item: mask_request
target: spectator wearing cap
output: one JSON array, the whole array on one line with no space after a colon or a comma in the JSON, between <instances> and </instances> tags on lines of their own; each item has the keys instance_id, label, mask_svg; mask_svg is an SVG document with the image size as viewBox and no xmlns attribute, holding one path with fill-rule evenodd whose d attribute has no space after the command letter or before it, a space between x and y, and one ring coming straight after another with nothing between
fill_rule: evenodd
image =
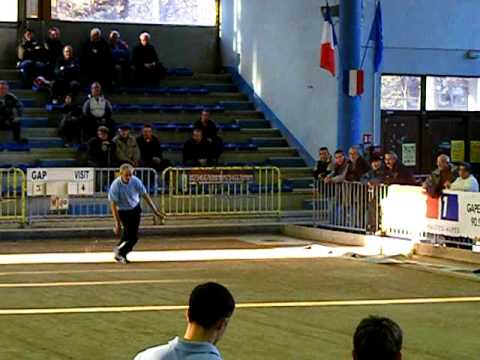
<instances>
[{"instance_id":1,"label":"spectator wearing cap","mask_svg":"<svg viewBox=\"0 0 480 360\"><path fill-rule=\"evenodd\" d=\"M140 164L140 150L135 137L130 133L130 126L126 124L122 124L118 129L118 134L112 139L116 146L116 156L117 160L121 163L126 163L130 164L135 167Z\"/></svg>"},{"instance_id":2,"label":"spectator wearing cap","mask_svg":"<svg viewBox=\"0 0 480 360\"><path fill-rule=\"evenodd\" d=\"M437 157L437 167L425 181L422 186L430 196L435 197L439 197L442 193L444 189L448 189L458 176L458 171L456 167L450 162L450 158L446 154L442 154Z\"/></svg>"},{"instance_id":3,"label":"spectator wearing cap","mask_svg":"<svg viewBox=\"0 0 480 360\"><path fill-rule=\"evenodd\" d=\"M395 184L400 185L415 185L416 182L410 170L406 167L400 162L396 153L391 151L385 153L384 159L385 161L385 166L384 183L387 185L391 185Z\"/></svg>"},{"instance_id":4,"label":"spectator wearing cap","mask_svg":"<svg viewBox=\"0 0 480 360\"><path fill-rule=\"evenodd\" d=\"M20 118L23 113L23 105L15 95L9 91L9 84L5 81L0 81L0 130L11 130L13 134L13 140L16 142L21 142L21 136L20 138L21 129Z\"/></svg>"},{"instance_id":5,"label":"spectator wearing cap","mask_svg":"<svg viewBox=\"0 0 480 360\"><path fill-rule=\"evenodd\" d=\"M115 30L112 30L109 35L108 41L112 55L113 66L114 76L114 82L117 84L128 84L129 66L129 62L130 58L129 47L127 43L122 39L121 39L119 31Z\"/></svg>"},{"instance_id":6,"label":"spectator wearing cap","mask_svg":"<svg viewBox=\"0 0 480 360\"><path fill-rule=\"evenodd\" d=\"M385 168L381 156L377 154L373 154L370 160L370 169L367 173L362 176L362 182L367 183L372 186L382 184L384 180L385 174Z\"/></svg>"},{"instance_id":7,"label":"spectator wearing cap","mask_svg":"<svg viewBox=\"0 0 480 360\"><path fill-rule=\"evenodd\" d=\"M22 39L17 49L17 55L18 61L17 66L20 70L22 78L22 85L26 88L31 87L33 80L38 76L43 76L47 74L48 62L48 55L44 45L36 40L34 31L31 29L25 29Z\"/></svg>"},{"instance_id":8,"label":"spectator wearing cap","mask_svg":"<svg viewBox=\"0 0 480 360\"><path fill-rule=\"evenodd\" d=\"M112 65L112 55L107 41L102 36L102 31L98 28L93 28L90 32L90 37L84 44L82 48L80 63L82 71L88 83L99 82L105 87L109 87L111 83Z\"/></svg>"},{"instance_id":9,"label":"spectator wearing cap","mask_svg":"<svg viewBox=\"0 0 480 360\"><path fill-rule=\"evenodd\" d=\"M116 144L110 139L109 130L106 126L101 126L97 128L96 136L92 138L88 141L87 148L87 154L88 162L89 166L98 167L104 167L108 168L117 165L116 154Z\"/></svg>"},{"instance_id":10,"label":"spectator wearing cap","mask_svg":"<svg viewBox=\"0 0 480 360\"><path fill-rule=\"evenodd\" d=\"M212 155L215 162L218 163L218 160L222 153L223 153L224 147L222 138L218 136L218 129L216 123L210 119L210 114L207 110L202 111L200 119L195 122L194 127L202 130L204 139L211 145L212 151Z\"/></svg>"},{"instance_id":11,"label":"spectator wearing cap","mask_svg":"<svg viewBox=\"0 0 480 360\"><path fill-rule=\"evenodd\" d=\"M59 27L49 27L47 34L47 39L45 42L45 48L47 52L48 61L49 65L50 73L49 75L53 75L53 73L56 67L57 61L62 57L62 53L64 48L63 44L61 40L61 33Z\"/></svg>"},{"instance_id":12,"label":"spectator wearing cap","mask_svg":"<svg viewBox=\"0 0 480 360\"><path fill-rule=\"evenodd\" d=\"M190 295L188 309L186 313L187 327L183 337L176 337L167 344L150 348L136 355L135 360L222 360L221 354L216 346L224 335L235 309L235 301L233 296L227 288L217 283L210 282L201 284L194 288Z\"/></svg>"},{"instance_id":13,"label":"spectator wearing cap","mask_svg":"<svg viewBox=\"0 0 480 360\"><path fill-rule=\"evenodd\" d=\"M479 192L479 185L477 180L471 173L471 167L469 163L463 162L458 165L458 172L459 176L457 178L449 187L451 190L469 192Z\"/></svg>"},{"instance_id":14,"label":"spectator wearing cap","mask_svg":"<svg viewBox=\"0 0 480 360\"><path fill-rule=\"evenodd\" d=\"M142 130L142 134L137 139L137 143L140 150L140 155L141 163L143 166L152 168L159 172L161 172L168 167L171 166L171 163L163 158L162 152L159 139L153 134L153 130L151 126L147 124L145 124Z\"/></svg>"},{"instance_id":15,"label":"spectator wearing cap","mask_svg":"<svg viewBox=\"0 0 480 360\"><path fill-rule=\"evenodd\" d=\"M83 120L82 128L85 134L87 139L94 136L96 129L100 126L107 126L112 134L115 128L115 124L112 118L112 104L103 96L101 83L97 82L91 84L91 90L87 100L84 103L82 108Z\"/></svg>"},{"instance_id":16,"label":"spectator wearing cap","mask_svg":"<svg viewBox=\"0 0 480 360\"><path fill-rule=\"evenodd\" d=\"M214 162L212 150L211 146L206 140L203 135L203 131L199 128L195 128L192 133L192 137L184 144L183 153L183 164L186 166L200 167L203 166L211 166Z\"/></svg>"},{"instance_id":17,"label":"spectator wearing cap","mask_svg":"<svg viewBox=\"0 0 480 360\"><path fill-rule=\"evenodd\" d=\"M133 50L132 57L132 62L134 70L134 80L138 85L145 86L151 86L156 84L160 78L164 77L166 73L166 70L160 61L154 46L150 43L151 37L149 33L144 32L139 35L139 42Z\"/></svg>"},{"instance_id":18,"label":"spectator wearing cap","mask_svg":"<svg viewBox=\"0 0 480 360\"><path fill-rule=\"evenodd\" d=\"M66 146L81 141L80 130L80 120L82 116L82 111L80 107L75 103L71 94L67 94L64 99L64 104L62 110L62 118L60 122L59 129L59 134L64 140Z\"/></svg>"},{"instance_id":19,"label":"spectator wearing cap","mask_svg":"<svg viewBox=\"0 0 480 360\"><path fill-rule=\"evenodd\" d=\"M71 94L74 96L80 91L80 66L74 56L74 52L72 46L68 45L63 48L62 57L57 61L57 65L55 69L55 77L52 86L52 96L55 101L67 94Z\"/></svg>"},{"instance_id":20,"label":"spectator wearing cap","mask_svg":"<svg viewBox=\"0 0 480 360\"><path fill-rule=\"evenodd\" d=\"M314 179L322 180L323 179L334 170L334 165L332 161L332 157L327 147L321 147L319 150L319 157L315 168L313 172L313 175Z\"/></svg>"}]
</instances>

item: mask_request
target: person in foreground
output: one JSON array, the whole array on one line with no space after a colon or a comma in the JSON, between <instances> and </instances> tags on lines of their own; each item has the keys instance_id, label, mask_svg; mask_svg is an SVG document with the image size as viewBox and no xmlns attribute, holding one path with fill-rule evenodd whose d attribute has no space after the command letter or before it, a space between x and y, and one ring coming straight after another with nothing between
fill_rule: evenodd
<instances>
[{"instance_id":1,"label":"person in foreground","mask_svg":"<svg viewBox=\"0 0 480 360\"><path fill-rule=\"evenodd\" d=\"M355 331L353 339L353 346L354 348L352 352L353 360L402 360L402 354L403 332L399 325L390 319L383 317L370 316L361 321Z\"/></svg>"},{"instance_id":2,"label":"person in foreground","mask_svg":"<svg viewBox=\"0 0 480 360\"><path fill-rule=\"evenodd\" d=\"M138 240L138 233L141 217L141 209L140 202L143 197L156 216L160 217L160 213L154 203L140 179L133 175L134 168L129 164L124 164L120 166L119 175L113 182L109 189L108 198L111 203L112 214L115 222L114 229L115 236L121 236L118 246L114 249L115 255L114 259L118 262L125 264L130 263L127 259L127 254L131 251Z\"/></svg>"},{"instance_id":3,"label":"person in foreground","mask_svg":"<svg viewBox=\"0 0 480 360\"><path fill-rule=\"evenodd\" d=\"M194 288L190 296L188 309L186 314L187 322L187 328L183 338L177 337L165 345L150 348L136 355L135 360L222 360L221 355L216 345L223 336L225 332L235 308L235 301L229 290L220 284L212 282L201 284Z\"/></svg>"}]
</instances>

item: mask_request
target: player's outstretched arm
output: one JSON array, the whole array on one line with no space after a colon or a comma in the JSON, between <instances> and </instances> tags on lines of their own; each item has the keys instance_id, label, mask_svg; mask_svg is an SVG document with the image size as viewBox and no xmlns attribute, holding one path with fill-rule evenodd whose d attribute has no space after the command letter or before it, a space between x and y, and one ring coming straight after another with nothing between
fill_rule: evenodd
<instances>
[{"instance_id":1,"label":"player's outstretched arm","mask_svg":"<svg viewBox=\"0 0 480 360\"><path fill-rule=\"evenodd\" d=\"M148 193L144 193L143 196L145 200L154 213L157 217L161 217L161 213L160 213L152 199Z\"/></svg>"}]
</instances>

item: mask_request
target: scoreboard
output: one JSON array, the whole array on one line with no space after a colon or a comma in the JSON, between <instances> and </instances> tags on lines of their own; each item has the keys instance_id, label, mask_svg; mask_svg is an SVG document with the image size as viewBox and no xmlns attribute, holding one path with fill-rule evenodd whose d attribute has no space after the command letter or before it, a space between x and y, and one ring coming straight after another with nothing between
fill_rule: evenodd
<instances>
[{"instance_id":1,"label":"scoreboard","mask_svg":"<svg viewBox=\"0 0 480 360\"><path fill-rule=\"evenodd\" d=\"M95 172L94 168L29 168L27 171L27 195L31 197L40 196L46 196L67 197L70 195L94 195L94 184Z\"/></svg>"}]
</instances>

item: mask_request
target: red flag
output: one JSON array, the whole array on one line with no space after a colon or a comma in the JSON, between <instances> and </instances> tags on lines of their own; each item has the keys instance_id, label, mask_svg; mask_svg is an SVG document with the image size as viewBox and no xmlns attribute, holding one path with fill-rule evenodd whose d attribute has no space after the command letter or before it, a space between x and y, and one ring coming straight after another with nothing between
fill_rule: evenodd
<instances>
[{"instance_id":1,"label":"red flag","mask_svg":"<svg viewBox=\"0 0 480 360\"><path fill-rule=\"evenodd\" d=\"M336 68L335 49L337 42L335 31L332 19L330 13L330 8L331 7L327 6L324 16L324 20L322 36L321 48L321 52L320 67L328 71L332 76L336 76Z\"/></svg>"}]
</instances>

